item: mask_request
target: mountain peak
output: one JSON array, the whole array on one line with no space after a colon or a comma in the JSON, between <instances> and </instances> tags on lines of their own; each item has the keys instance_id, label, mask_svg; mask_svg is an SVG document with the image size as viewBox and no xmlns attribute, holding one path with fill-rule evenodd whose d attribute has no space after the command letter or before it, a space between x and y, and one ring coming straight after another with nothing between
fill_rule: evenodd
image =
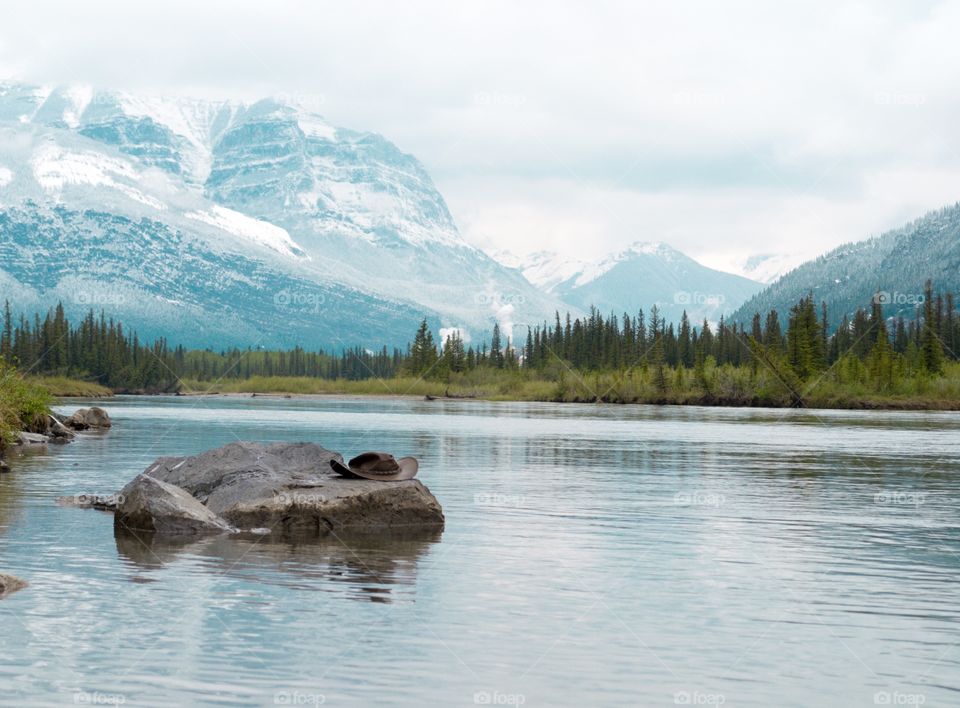
<instances>
[{"instance_id":1,"label":"mountain peak","mask_svg":"<svg viewBox=\"0 0 960 708\"><path fill-rule=\"evenodd\" d=\"M149 337L160 335L201 345L267 342L332 347L356 344L403 344L425 315L432 325L484 332L507 304L516 318L532 322L562 306L555 298L535 289L517 271L500 265L463 241L444 200L421 163L379 134L334 127L311 102L283 95L253 102L215 101L99 90L86 86L40 87L3 83L0 94L0 281L14 306L28 313L62 300L76 314L93 304Z\"/></svg>"}]
</instances>

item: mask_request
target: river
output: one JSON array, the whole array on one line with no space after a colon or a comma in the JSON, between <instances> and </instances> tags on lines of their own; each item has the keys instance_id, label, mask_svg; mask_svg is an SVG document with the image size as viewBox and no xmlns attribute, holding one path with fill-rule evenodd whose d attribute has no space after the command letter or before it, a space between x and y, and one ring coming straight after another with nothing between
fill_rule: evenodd
<instances>
[{"instance_id":1,"label":"river","mask_svg":"<svg viewBox=\"0 0 960 708\"><path fill-rule=\"evenodd\" d=\"M871 706L960 704L960 414L948 413L817 411L510 403L366 398L121 397L103 402L116 424L110 432L13 460L14 472L0 477L0 570L27 579L31 586L0 601L0 703L22 705L565 705ZM58 495L116 491L157 457L192 453L238 440L309 440L350 455L368 448L418 456L421 479L443 504L448 522L443 533L427 537L297 544L216 538L154 550L115 538L108 513L57 506ZM68 413L85 402L68 401L59 409Z\"/></svg>"}]
</instances>

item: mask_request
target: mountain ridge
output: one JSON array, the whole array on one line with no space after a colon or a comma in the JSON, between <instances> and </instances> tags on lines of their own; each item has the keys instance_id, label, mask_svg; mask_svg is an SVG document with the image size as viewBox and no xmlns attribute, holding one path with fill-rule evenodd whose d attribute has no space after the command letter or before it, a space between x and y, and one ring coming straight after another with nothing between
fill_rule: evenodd
<instances>
[{"instance_id":1,"label":"mountain ridge","mask_svg":"<svg viewBox=\"0 0 960 708\"><path fill-rule=\"evenodd\" d=\"M71 294L46 278L37 288L26 277L37 252L68 266L73 274L101 290L137 288L151 299L156 321L175 320L174 302L189 301L202 310L206 296L221 309L204 313L204 321L214 323L221 317L242 322L245 310L258 313L250 323L261 340L310 346L329 345L331 335L351 343L403 345L413 333L418 317L425 316L434 326L486 332L497 319L538 319L562 305L463 240L444 201L421 163L381 136L334 126L321 116L272 97L249 103L141 96L82 87L40 87L9 83L0 85L0 212L6 215L0 234L8 291L18 294L20 309L51 304L51 299ZM254 259L262 276L235 302L221 301L215 277L200 281L192 271L177 272L181 258L163 264L174 272L159 292L150 282L121 277L119 266L138 258L166 257L173 241L204 256L206 266L190 265L234 283ZM284 326L288 311L278 306L270 319L262 307L282 291L295 295L299 288L311 302L317 289L330 295L341 289L354 310L346 313L323 307ZM101 231L112 233L116 243L102 242L97 258L80 260L81 240ZM69 238L51 239L44 223L56 207L71 215L61 225L74 231ZM238 344L236 326L206 330L210 344ZM108 313L126 322L130 301L107 306ZM155 243L156 254L124 240L135 236ZM175 335L168 327L150 328L146 317L136 318L155 335Z\"/></svg>"},{"instance_id":2,"label":"mountain ridge","mask_svg":"<svg viewBox=\"0 0 960 708\"><path fill-rule=\"evenodd\" d=\"M550 294L559 296L571 309L587 310L592 306L603 312L633 313L656 305L664 317L671 321L679 321L684 310L691 319L716 321L729 313L762 288L761 284L740 276L709 268L663 242L639 240L624 248L592 261L568 259L548 251L539 251L523 259L514 259L515 267L533 284Z\"/></svg>"},{"instance_id":3,"label":"mountain ridge","mask_svg":"<svg viewBox=\"0 0 960 708\"><path fill-rule=\"evenodd\" d=\"M735 320L748 323L756 311L763 314L775 308L782 318L801 297L812 295L817 303L827 303L829 324L834 327L846 316L851 317L856 309L869 307L875 298L886 316L912 317L918 304L922 303L925 281L930 278L935 290L955 292L960 291L960 202L953 205L931 211L904 225L869 238L844 244L793 269L743 304L734 315Z\"/></svg>"}]
</instances>

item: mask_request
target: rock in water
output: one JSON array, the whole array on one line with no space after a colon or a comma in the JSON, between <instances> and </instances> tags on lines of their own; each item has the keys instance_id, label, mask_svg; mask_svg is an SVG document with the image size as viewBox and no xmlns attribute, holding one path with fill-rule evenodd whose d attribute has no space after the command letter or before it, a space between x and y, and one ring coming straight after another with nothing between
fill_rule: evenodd
<instances>
[{"instance_id":1,"label":"rock in water","mask_svg":"<svg viewBox=\"0 0 960 708\"><path fill-rule=\"evenodd\" d=\"M115 529L122 531L138 531L165 534L190 534L219 533L233 531L232 527L184 490L142 473L125 487L118 496L121 500L115 514Z\"/></svg>"},{"instance_id":2,"label":"rock in water","mask_svg":"<svg viewBox=\"0 0 960 708\"><path fill-rule=\"evenodd\" d=\"M111 428L112 422L104 409L95 406L90 408L81 408L62 421L65 426L74 430L101 429Z\"/></svg>"},{"instance_id":3,"label":"rock in water","mask_svg":"<svg viewBox=\"0 0 960 708\"><path fill-rule=\"evenodd\" d=\"M194 456L160 458L145 471L144 475L182 489L213 514L231 526L246 530L269 529L273 534L319 536L346 531L378 531L409 528L442 528L445 521L440 503L418 479L390 482L344 478L333 472L329 465L331 459L343 460L340 455L311 443L276 443L266 445L240 442ZM125 498L118 513L119 519L131 503L130 492L135 490L136 480L119 494Z\"/></svg>"},{"instance_id":4,"label":"rock in water","mask_svg":"<svg viewBox=\"0 0 960 708\"><path fill-rule=\"evenodd\" d=\"M57 505L73 507L83 509L94 509L102 511L116 512L123 498L118 494L106 495L88 494L84 493L70 496L61 496L56 499Z\"/></svg>"},{"instance_id":5,"label":"rock in water","mask_svg":"<svg viewBox=\"0 0 960 708\"><path fill-rule=\"evenodd\" d=\"M28 583L13 576L4 574L0 574L0 599L12 593L22 589L28 586Z\"/></svg>"},{"instance_id":6,"label":"rock in water","mask_svg":"<svg viewBox=\"0 0 960 708\"><path fill-rule=\"evenodd\" d=\"M16 439L16 443L24 446L41 445L46 445L51 439L46 435L37 433L23 432L19 432Z\"/></svg>"}]
</instances>

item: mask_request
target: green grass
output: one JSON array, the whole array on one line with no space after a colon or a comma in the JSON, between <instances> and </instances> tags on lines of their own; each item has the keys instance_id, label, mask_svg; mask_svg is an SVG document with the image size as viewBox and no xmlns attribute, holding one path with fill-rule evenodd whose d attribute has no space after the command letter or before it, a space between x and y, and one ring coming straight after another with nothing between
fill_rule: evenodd
<instances>
[{"instance_id":1,"label":"green grass","mask_svg":"<svg viewBox=\"0 0 960 708\"><path fill-rule=\"evenodd\" d=\"M26 378L31 384L41 388L53 396L58 397L108 397L114 395L112 390L97 383L58 376L33 376Z\"/></svg>"},{"instance_id":2,"label":"green grass","mask_svg":"<svg viewBox=\"0 0 960 708\"><path fill-rule=\"evenodd\" d=\"M35 431L45 429L45 420L50 411L50 405L53 399L49 392L31 380L22 378L16 370L0 360L0 452L12 442L14 435L19 431Z\"/></svg>"},{"instance_id":3,"label":"green grass","mask_svg":"<svg viewBox=\"0 0 960 708\"><path fill-rule=\"evenodd\" d=\"M304 395L317 394L380 395L443 395L446 385L442 382L409 378L374 379L355 381L339 379L335 380L306 377L257 376L244 380L227 380L216 382L210 382L191 380L183 380L179 391L184 394L225 393L290 394Z\"/></svg>"},{"instance_id":4,"label":"green grass","mask_svg":"<svg viewBox=\"0 0 960 708\"><path fill-rule=\"evenodd\" d=\"M699 377L693 370L664 367L662 379L653 366L618 372L581 373L560 367L539 374L514 370L481 369L451 375L444 381L406 377L358 381L321 379L305 377L255 377L248 380L229 380L217 382L186 381L181 389L183 393L309 394L450 396L497 400L560 402L587 402L784 407L791 405L791 393L774 374L762 368L708 365ZM952 362L946 366L941 376L932 377L920 375L900 377L889 390L877 390L859 370L848 374L835 368L806 383L802 389L805 405L812 408L960 410L960 363Z\"/></svg>"}]
</instances>

